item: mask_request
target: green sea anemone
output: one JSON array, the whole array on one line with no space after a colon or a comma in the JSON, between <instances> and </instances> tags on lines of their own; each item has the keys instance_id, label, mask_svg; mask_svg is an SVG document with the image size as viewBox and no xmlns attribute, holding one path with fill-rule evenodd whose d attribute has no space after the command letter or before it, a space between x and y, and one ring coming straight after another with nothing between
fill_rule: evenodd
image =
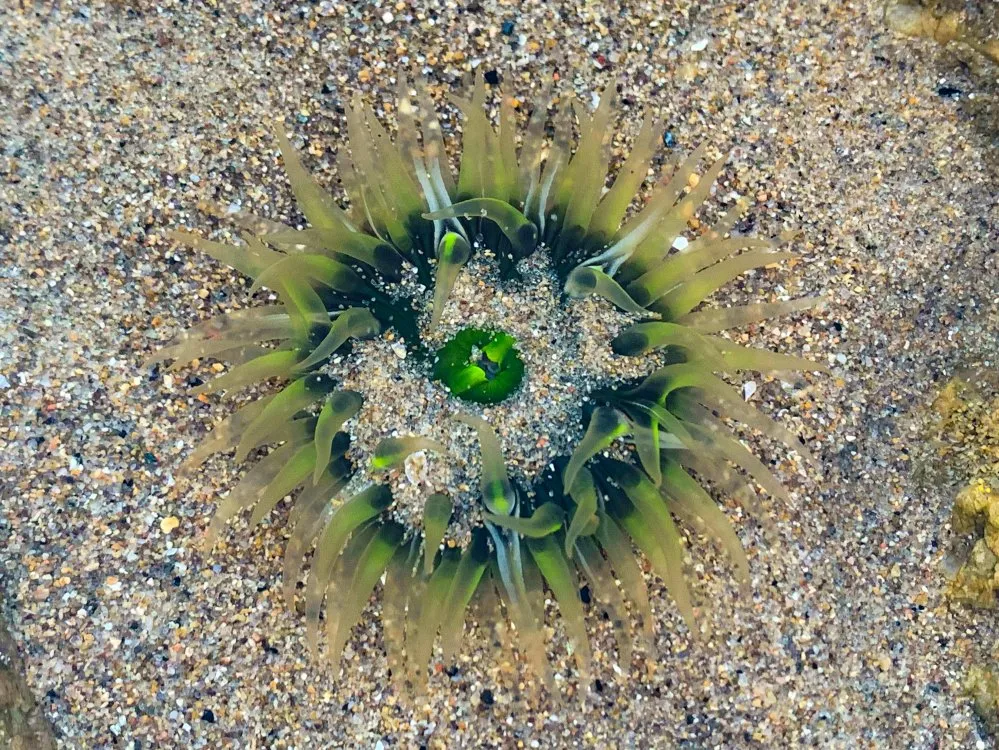
<instances>
[{"instance_id":1,"label":"green sea anemone","mask_svg":"<svg viewBox=\"0 0 999 750\"><path fill-rule=\"evenodd\" d=\"M236 461L261 456L220 504L208 531L209 543L243 510L254 524L293 494L284 567L284 598L304 608L309 645L317 651L324 619L330 657L336 662L375 587L382 586L382 619L389 662L399 685L421 686L439 636L445 662L456 655L469 607L481 618L507 618L518 633L517 646L549 687L553 684L543 636L545 589L556 601L582 674L589 670L590 654L580 589L584 581L615 626L622 664L631 662L632 616L651 634L653 619L636 547L664 582L684 619L693 628L694 612L684 575L684 524L721 542L742 582L748 581L748 564L733 526L703 485L752 505L757 485L780 499L786 490L726 427L730 419L778 440L811 461L807 449L790 431L758 412L715 373L736 371L823 370L811 361L737 345L720 332L809 308L815 299L703 308L700 303L740 274L790 258L769 241L730 234L747 207L743 201L681 243L726 161L719 158L697 178L704 147L656 183L647 200L638 200L655 157L662 126L649 117L608 189L614 93L605 93L595 111L554 105L546 88L518 140L514 101L501 98L496 130L487 115L487 90L480 78L467 98L453 98L463 117L462 148L455 177L426 83L400 81L395 140L359 99L346 109L349 141L336 156L349 207L343 207L307 172L280 126L275 135L306 229L249 218L243 246L229 246L177 231L172 236L255 279L251 291L270 289L269 303L221 315L196 326L156 354L154 360L220 359L231 368L204 388L231 393L268 380L282 383L275 393L249 401L218 426L184 464L191 471L214 453L234 450ZM308 577L299 581L311 552Z\"/></svg>"}]
</instances>

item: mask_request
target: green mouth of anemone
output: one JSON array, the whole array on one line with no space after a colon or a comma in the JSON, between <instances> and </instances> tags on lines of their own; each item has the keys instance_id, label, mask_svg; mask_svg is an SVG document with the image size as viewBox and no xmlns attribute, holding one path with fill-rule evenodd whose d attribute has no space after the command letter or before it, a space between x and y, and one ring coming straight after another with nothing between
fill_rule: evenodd
<instances>
[{"instance_id":1,"label":"green mouth of anemone","mask_svg":"<svg viewBox=\"0 0 999 750\"><path fill-rule=\"evenodd\" d=\"M517 341L507 332L474 328L464 328L437 351L433 371L433 378L441 382L458 398L478 404L496 404L502 402L516 391L523 379L525 366L515 346Z\"/></svg>"}]
</instances>

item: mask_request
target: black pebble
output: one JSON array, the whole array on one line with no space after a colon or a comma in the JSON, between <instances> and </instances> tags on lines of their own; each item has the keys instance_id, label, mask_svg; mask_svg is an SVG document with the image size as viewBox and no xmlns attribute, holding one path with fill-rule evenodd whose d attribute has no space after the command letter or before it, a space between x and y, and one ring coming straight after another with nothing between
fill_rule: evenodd
<instances>
[{"instance_id":1,"label":"black pebble","mask_svg":"<svg viewBox=\"0 0 999 750\"><path fill-rule=\"evenodd\" d=\"M494 705L494 697L492 691L489 689L484 689L480 695L480 699L483 704L489 706Z\"/></svg>"},{"instance_id":2,"label":"black pebble","mask_svg":"<svg viewBox=\"0 0 999 750\"><path fill-rule=\"evenodd\" d=\"M210 708L203 711L201 718L205 722L214 724L216 720L213 712Z\"/></svg>"},{"instance_id":3,"label":"black pebble","mask_svg":"<svg viewBox=\"0 0 999 750\"><path fill-rule=\"evenodd\" d=\"M484 76L485 82L491 85L497 85L500 83L501 79L497 71L495 69L486 72Z\"/></svg>"},{"instance_id":4,"label":"black pebble","mask_svg":"<svg viewBox=\"0 0 999 750\"><path fill-rule=\"evenodd\" d=\"M955 98L963 93L960 89L950 86L943 85L937 89L937 94L942 97L949 98Z\"/></svg>"}]
</instances>

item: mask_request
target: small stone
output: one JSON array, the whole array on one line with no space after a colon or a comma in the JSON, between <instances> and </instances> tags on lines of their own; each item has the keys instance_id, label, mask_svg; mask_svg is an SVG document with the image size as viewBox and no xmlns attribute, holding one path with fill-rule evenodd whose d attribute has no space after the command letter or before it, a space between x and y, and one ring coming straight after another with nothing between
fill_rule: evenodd
<instances>
[{"instance_id":1,"label":"small stone","mask_svg":"<svg viewBox=\"0 0 999 750\"><path fill-rule=\"evenodd\" d=\"M427 459L425 451L418 451L407 456L404 462L404 470L408 480L415 485L423 482L427 479L428 473Z\"/></svg>"},{"instance_id":2,"label":"small stone","mask_svg":"<svg viewBox=\"0 0 999 750\"><path fill-rule=\"evenodd\" d=\"M699 52L704 51L707 47L710 41L708 38L704 38L693 43L690 48L692 52Z\"/></svg>"},{"instance_id":3,"label":"small stone","mask_svg":"<svg viewBox=\"0 0 999 750\"><path fill-rule=\"evenodd\" d=\"M749 401L752 397L757 391L757 384L753 381L748 381L743 384L742 389L742 393L744 400Z\"/></svg>"},{"instance_id":4,"label":"small stone","mask_svg":"<svg viewBox=\"0 0 999 750\"><path fill-rule=\"evenodd\" d=\"M506 36L512 36L514 29L514 22L509 20L504 21L501 27L501 33Z\"/></svg>"},{"instance_id":5,"label":"small stone","mask_svg":"<svg viewBox=\"0 0 999 750\"><path fill-rule=\"evenodd\" d=\"M487 71L484 75L485 82L491 85L497 85L501 82L501 78L497 71L494 68L493 70Z\"/></svg>"},{"instance_id":6,"label":"small stone","mask_svg":"<svg viewBox=\"0 0 999 750\"><path fill-rule=\"evenodd\" d=\"M160 525L161 530L164 534L168 534L177 528L180 524L179 519L175 516L169 516L161 520Z\"/></svg>"}]
</instances>

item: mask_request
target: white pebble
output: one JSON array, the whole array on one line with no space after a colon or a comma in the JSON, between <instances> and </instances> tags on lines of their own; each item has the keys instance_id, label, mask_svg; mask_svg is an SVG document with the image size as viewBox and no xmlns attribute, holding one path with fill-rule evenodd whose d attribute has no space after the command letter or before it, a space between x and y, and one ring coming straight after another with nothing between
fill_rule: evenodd
<instances>
[{"instance_id":1,"label":"white pebble","mask_svg":"<svg viewBox=\"0 0 999 750\"><path fill-rule=\"evenodd\" d=\"M692 52L700 52L706 49L709 43L709 38L705 38L693 43L690 48Z\"/></svg>"},{"instance_id":2,"label":"white pebble","mask_svg":"<svg viewBox=\"0 0 999 750\"><path fill-rule=\"evenodd\" d=\"M742 393L743 397L746 401L750 400L757 390L757 384L753 381L748 381L743 384L742 389Z\"/></svg>"},{"instance_id":3,"label":"white pebble","mask_svg":"<svg viewBox=\"0 0 999 750\"><path fill-rule=\"evenodd\" d=\"M428 473L428 469L426 453L423 451L418 451L408 456L404 461L404 470L407 478L411 484L417 485L427 480Z\"/></svg>"},{"instance_id":4,"label":"white pebble","mask_svg":"<svg viewBox=\"0 0 999 750\"><path fill-rule=\"evenodd\" d=\"M683 252L688 246L689 242L685 237L681 235L676 238L671 246L678 251Z\"/></svg>"}]
</instances>

